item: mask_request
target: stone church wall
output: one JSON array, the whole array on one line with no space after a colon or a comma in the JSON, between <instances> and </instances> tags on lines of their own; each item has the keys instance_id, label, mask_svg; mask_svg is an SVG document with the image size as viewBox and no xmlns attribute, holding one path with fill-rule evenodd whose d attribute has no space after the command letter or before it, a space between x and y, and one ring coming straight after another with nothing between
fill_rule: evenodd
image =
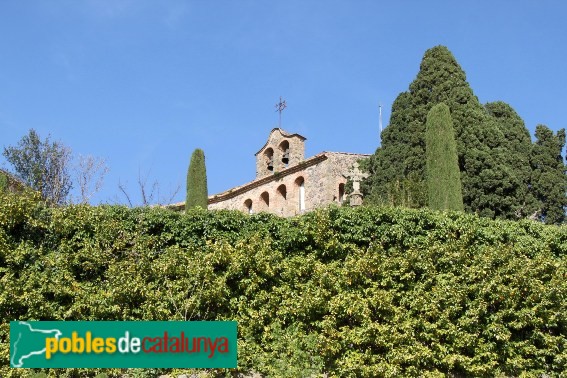
<instances>
[{"instance_id":1,"label":"stone church wall","mask_svg":"<svg viewBox=\"0 0 567 378\"><path fill-rule=\"evenodd\" d=\"M233 209L245 212L251 212L255 213L264 211L283 216L293 216L301 213L300 206L300 188L302 180L304 184L304 211L308 211L334 203L339 204L344 197L344 185L347 181L346 175L351 171L353 163L368 155L343 153L323 152L297 165L242 186L209 198L209 209ZM343 184L343 193L341 196L340 185Z\"/></svg>"},{"instance_id":2,"label":"stone church wall","mask_svg":"<svg viewBox=\"0 0 567 378\"><path fill-rule=\"evenodd\" d=\"M348 199L345 190L347 179L357 161L370 155L349 153L331 152L323 152L307 159L304 158L305 142L306 138L298 134L291 134L279 128L273 128L266 143L256 154L256 176L255 180L246 184L212 196L208 197L208 210L226 209L237 210L249 213L267 212L287 217L295 215L334 203L340 205ZM184 210L184 202L167 206L172 209Z\"/></svg>"}]
</instances>

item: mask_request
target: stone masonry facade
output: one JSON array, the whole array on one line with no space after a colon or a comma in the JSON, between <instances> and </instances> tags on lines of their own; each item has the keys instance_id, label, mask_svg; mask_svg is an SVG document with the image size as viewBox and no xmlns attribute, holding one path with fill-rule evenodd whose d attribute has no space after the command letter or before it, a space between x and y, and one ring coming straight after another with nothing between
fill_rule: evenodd
<instances>
[{"instance_id":1,"label":"stone masonry facade","mask_svg":"<svg viewBox=\"0 0 567 378\"><path fill-rule=\"evenodd\" d=\"M370 156L365 154L333 152L322 152L308 159L304 158L304 143L306 138L298 134L290 134L279 128L275 128L271 132L266 143L256 154L256 179L246 184L209 197L208 204L208 210L227 209L234 209L248 213L267 212L286 217L292 216L334 203L340 206L346 199L345 186L350 172L357 161Z\"/></svg>"}]
</instances>

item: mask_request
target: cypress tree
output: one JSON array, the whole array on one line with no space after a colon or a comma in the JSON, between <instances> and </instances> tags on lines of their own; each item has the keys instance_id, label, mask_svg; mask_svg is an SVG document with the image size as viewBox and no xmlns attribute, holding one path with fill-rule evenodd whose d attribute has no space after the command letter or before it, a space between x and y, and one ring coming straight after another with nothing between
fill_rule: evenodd
<instances>
[{"instance_id":1,"label":"cypress tree","mask_svg":"<svg viewBox=\"0 0 567 378\"><path fill-rule=\"evenodd\" d=\"M503 137L500 148L492 151L507 169L507 174L501 184L502 191L507 194L497 206L500 213L511 219L527 217L534 213L537 207L536 201L530 189L530 183L532 172L530 164L530 156L532 145L530 134L521 118L509 104L499 101L485 104L485 108L496 123Z\"/></svg>"},{"instance_id":2,"label":"cypress tree","mask_svg":"<svg viewBox=\"0 0 567 378\"><path fill-rule=\"evenodd\" d=\"M546 125L537 125L535 135L537 139L533 146L531 155L532 175L532 180L531 185L533 193L539 204L538 218L548 224L558 224L566 221L565 212L567 205L567 183L566 168L562 154L566 141L566 135L564 129L559 130L556 135Z\"/></svg>"},{"instance_id":3,"label":"cypress tree","mask_svg":"<svg viewBox=\"0 0 567 378\"><path fill-rule=\"evenodd\" d=\"M449 107L453 123L459 166L461 174L463 201L465 210L489 217L511 218L516 216L515 204L519 202L517 191L509 190L516 182L512 177L509 165L508 150L501 125L498 119L492 116L480 103L467 82L465 73L449 50L443 46L437 46L426 51L416 78L409 86L409 90L400 94L393 104L390 123L382 134L382 144L364 166L371 175L361 184L368 203L381 203L388 202L387 197L392 183L408 183L410 187L418 188L426 180L425 145L426 117L432 107L442 102ZM419 200L418 207L427 206L427 197L415 192L415 199Z\"/></svg>"},{"instance_id":4,"label":"cypress tree","mask_svg":"<svg viewBox=\"0 0 567 378\"><path fill-rule=\"evenodd\" d=\"M403 92L395 100L392 106L390 125L384 129L381 136L382 144L370 158L361 161L361 167L370 173L369 177L362 181L361 187L365 197L365 204L377 204L393 206L414 207L424 207L427 203L427 194L423 175L419 167L413 166L413 162L408 162L413 155L420 153L424 156L424 149L420 151L420 143L415 137L419 134L419 130L414 129L410 129L413 110L410 92Z\"/></svg>"},{"instance_id":5,"label":"cypress tree","mask_svg":"<svg viewBox=\"0 0 567 378\"><path fill-rule=\"evenodd\" d=\"M463 204L460 175L453 128L449 107L442 102L432 108L428 114L426 124L426 171L429 208L437 210L463 210Z\"/></svg>"},{"instance_id":6,"label":"cypress tree","mask_svg":"<svg viewBox=\"0 0 567 378\"><path fill-rule=\"evenodd\" d=\"M464 151L482 146L481 125L487 122L487 114L467 83L465 74L450 51L445 46L437 46L426 51L420 65L420 69L415 79L409 86L409 90L400 94L393 103L390 122L382 134L382 145L367 164L370 175L362 186L366 194L376 194L372 198L383 196L391 182L402 182L410 180L414 185L425 181L425 136L427 115L433 106L442 102L449 106L451 112L461 171L475 167L481 167L486 164L468 164ZM463 193L466 210L477 211L481 204L475 204L473 198L481 195L473 189L478 182L463 175ZM422 202L417 205L420 207L427 206L427 195L421 196Z\"/></svg>"},{"instance_id":7,"label":"cypress tree","mask_svg":"<svg viewBox=\"0 0 567 378\"><path fill-rule=\"evenodd\" d=\"M199 149L195 149L191 157L190 163L187 174L187 187L185 207L186 211L194 207L201 207L207 210L208 197L207 182L205 162L205 156L203 150Z\"/></svg>"}]
</instances>

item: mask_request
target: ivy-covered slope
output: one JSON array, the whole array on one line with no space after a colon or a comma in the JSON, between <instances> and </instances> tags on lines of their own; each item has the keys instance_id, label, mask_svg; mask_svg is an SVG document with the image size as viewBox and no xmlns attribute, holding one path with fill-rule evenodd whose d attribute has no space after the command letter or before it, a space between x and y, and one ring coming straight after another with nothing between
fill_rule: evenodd
<instances>
[{"instance_id":1,"label":"ivy-covered slope","mask_svg":"<svg viewBox=\"0 0 567 378\"><path fill-rule=\"evenodd\" d=\"M235 212L194 210L185 215L157 208L129 209L122 207L73 206L53 209L44 207L31 195L0 194L0 376L26 376L30 371L9 368L9 320L196 320L235 319L239 325L239 372L256 371L275 378L326 374L336 377L419 376L510 376L546 374L558 375L567 369L567 228L530 222L495 221L466 214L382 208L330 208L287 220L263 214L250 216ZM76 370L50 371L52 376L95 376L95 371ZM236 371L209 371L214 375L236 375ZM108 370L108 375L118 375L119 370Z\"/></svg>"}]
</instances>

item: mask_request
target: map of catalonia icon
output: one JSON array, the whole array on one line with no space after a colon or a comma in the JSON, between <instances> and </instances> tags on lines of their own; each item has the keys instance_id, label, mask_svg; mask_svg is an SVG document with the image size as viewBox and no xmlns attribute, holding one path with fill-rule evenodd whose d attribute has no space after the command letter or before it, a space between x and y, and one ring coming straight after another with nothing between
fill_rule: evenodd
<instances>
[{"instance_id":1,"label":"map of catalonia icon","mask_svg":"<svg viewBox=\"0 0 567 378\"><path fill-rule=\"evenodd\" d=\"M11 367L20 368L26 368L26 363L35 358L45 359L46 347L46 338L54 338L58 340L62 333L59 329L43 329L33 328L30 323L24 321L10 322L11 345L10 356L10 363Z\"/></svg>"}]
</instances>

